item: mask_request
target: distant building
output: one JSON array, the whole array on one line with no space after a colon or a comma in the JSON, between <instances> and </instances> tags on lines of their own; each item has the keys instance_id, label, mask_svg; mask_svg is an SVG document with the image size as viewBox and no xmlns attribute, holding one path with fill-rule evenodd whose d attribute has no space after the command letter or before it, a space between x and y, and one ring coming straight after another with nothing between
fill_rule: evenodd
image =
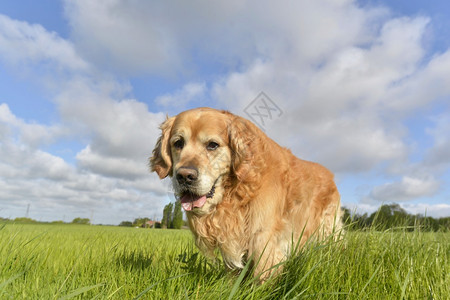
<instances>
[{"instance_id":1,"label":"distant building","mask_svg":"<svg viewBox=\"0 0 450 300\"><path fill-rule=\"evenodd\" d=\"M161 227L161 223L157 221L155 221L149 220L145 222L145 227L148 228L159 228Z\"/></svg>"}]
</instances>

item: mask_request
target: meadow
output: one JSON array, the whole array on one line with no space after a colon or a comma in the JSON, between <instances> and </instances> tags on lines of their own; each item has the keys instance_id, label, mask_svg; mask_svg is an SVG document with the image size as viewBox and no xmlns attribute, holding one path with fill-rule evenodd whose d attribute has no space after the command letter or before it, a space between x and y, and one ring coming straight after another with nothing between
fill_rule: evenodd
<instances>
[{"instance_id":1,"label":"meadow","mask_svg":"<svg viewBox=\"0 0 450 300\"><path fill-rule=\"evenodd\" d=\"M395 230L381 232L373 230L348 232L344 242L317 244L311 245L285 263L282 275L259 284L250 276L246 276L247 268L240 274L227 273L220 261L210 261L199 254L188 230L169 230L126 228L110 226L18 224L7 223L0 226L0 299L259 299L448 299L450 294L450 233Z\"/></svg>"}]
</instances>

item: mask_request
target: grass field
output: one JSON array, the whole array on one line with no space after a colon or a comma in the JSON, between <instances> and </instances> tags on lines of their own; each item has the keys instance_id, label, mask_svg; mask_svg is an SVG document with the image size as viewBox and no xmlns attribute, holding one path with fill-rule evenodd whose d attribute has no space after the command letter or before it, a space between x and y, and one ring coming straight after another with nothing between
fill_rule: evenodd
<instances>
[{"instance_id":1,"label":"grass field","mask_svg":"<svg viewBox=\"0 0 450 300\"><path fill-rule=\"evenodd\" d=\"M208 261L198 253L188 230L158 230L100 226L64 225L42 225L0 224L0 299L259 299L403 299L450 299L450 233L398 232L347 232L345 249L341 243L311 246L287 262L282 275L261 285L254 282L252 278L225 272L222 263Z\"/></svg>"}]
</instances>

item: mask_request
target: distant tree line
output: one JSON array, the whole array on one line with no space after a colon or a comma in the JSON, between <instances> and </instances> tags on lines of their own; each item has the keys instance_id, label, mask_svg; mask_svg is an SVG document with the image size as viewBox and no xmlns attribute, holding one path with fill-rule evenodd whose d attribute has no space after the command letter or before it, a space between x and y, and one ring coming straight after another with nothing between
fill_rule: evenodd
<instances>
[{"instance_id":1,"label":"distant tree line","mask_svg":"<svg viewBox=\"0 0 450 300\"><path fill-rule=\"evenodd\" d=\"M419 214L415 215L409 214L398 204L392 204L382 205L377 211L371 214L362 214L355 213L344 207L344 211L343 220L347 230L363 230L367 229L384 230L394 228L411 231L415 230L432 231L450 231L450 216L442 218L435 218ZM129 221L123 221L118 226L152 228L170 228L179 229L185 224L180 201L175 202L167 204L164 208L161 222L152 221L150 218L136 218L133 222ZM38 223L67 224L63 221L41 222L30 218L22 217L16 218L12 220L0 217L0 222L29 223ZM72 220L71 224L90 225L90 219L86 218L76 218Z\"/></svg>"},{"instance_id":2,"label":"distant tree line","mask_svg":"<svg viewBox=\"0 0 450 300\"><path fill-rule=\"evenodd\" d=\"M136 218L133 222L129 221L122 221L119 225L119 226L126 227L131 227L150 228L161 228L161 223L156 221L154 221L149 218L145 217L146 218Z\"/></svg>"},{"instance_id":3,"label":"distant tree line","mask_svg":"<svg viewBox=\"0 0 450 300\"><path fill-rule=\"evenodd\" d=\"M5 222L10 222L26 224L42 223L45 224L68 224L63 221L59 220L58 221L44 222L35 220L31 218L25 217L19 217L12 220L5 218L1 218L0 216L0 221ZM86 218L78 218L80 217L73 219L70 223L70 224L89 225L91 224L90 219Z\"/></svg>"},{"instance_id":4,"label":"distant tree line","mask_svg":"<svg viewBox=\"0 0 450 300\"><path fill-rule=\"evenodd\" d=\"M129 221L122 221L118 226L129 227L154 228L162 228L177 229L181 229L185 223L183 219L183 214L180 201L176 201L175 203L170 203L165 206L163 210L163 216L161 222L155 222L148 218L136 218L133 222Z\"/></svg>"},{"instance_id":5,"label":"distant tree line","mask_svg":"<svg viewBox=\"0 0 450 300\"><path fill-rule=\"evenodd\" d=\"M429 231L450 231L450 217L440 218L436 219L432 217L419 214L417 215L413 215L409 214L398 204L393 203L393 204L382 205L377 211L369 215L366 213L362 215L360 214L353 214L348 208L343 208L344 212L343 220L347 229L351 230L366 229L384 230L394 228L404 229L408 231L418 230Z\"/></svg>"}]
</instances>

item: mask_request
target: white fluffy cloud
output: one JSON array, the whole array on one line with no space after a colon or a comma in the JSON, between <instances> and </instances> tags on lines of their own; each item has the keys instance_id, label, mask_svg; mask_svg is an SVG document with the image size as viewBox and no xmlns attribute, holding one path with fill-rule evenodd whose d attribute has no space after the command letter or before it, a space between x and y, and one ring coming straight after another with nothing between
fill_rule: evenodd
<instances>
[{"instance_id":1,"label":"white fluffy cloud","mask_svg":"<svg viewBox=\"0 0 450 300\"><path fill-rule=\"evenodd\" d=\"M162 71L167 68L172 68L181 63L178 52L179 46L165 25L165 13L152 8L151 2L136 2L132 4L114 0L101 2L85 1L66 1L66 14L71 25L73 38L82 53L104 67L118 69L124 71L151 71L155 70ZM160 21L152 24L150 20Z\"/></svg>"},{"instance_id":2,"label":"white fluffy cloud","mask_svg":"<svg viewBox=\"0 0 450 300\"><path fill-rule=\"evenodd\" d=\"M45 220L64 219L69 221L78 216L90 217L93 213L95 223L114 223L126 218L131 219L143 214L154 216L158 216L167 198L166 188L157 177L148 174L146 162L147 156L140 161L125 157L119 158L113 158L92 153L85 153L90 149L90 145L78 154L79 167L70 165L61 158L39 149L28 143L22 136L34 124L29 124L13 115L6 104L1 104L0 109L0 127L2 134L0 146L0 195L2 215L9 212L17 216L17 208L22 209L18 215L24 215L26 206L30 205L31 217L37 218L32 212L38 212L38 217Z\"/></svg>"},{"instance_id":3,"label":"white fluffy cloud","mask_svg":"<svg viewBox=\"0 0 450 300\"><path fill-rule=\"evenodd\" d=\"M19 64L23 67L28 67L30 63L44 65L50 63L52 68L62 71L84 71L89 68L88 64L81 58L77 54L70 42L61 38L55 33L48 32L42 26L38 24L31 25L25 22L14 20L4 15L0 15L0 57L4 60L14 64Z\"/></svg>"},{"instance_id":4,"label":"white fluffy cloud","mask_svg":"<svg viewBox=\"0 0 450 300\"><path fill-rule=\"evenodd\" d=\"M285 65L304 66L312 62L317 63L336 50L355 41L362 43L368 38L367 20L377 19L382 12L378 10L362 10L351 1L322 0L313 2L305 1L296 1L274 6L272 1L234 1L207 3L201 1L149 2L135 2L131 4L115 0L100 2L66 0L66 15L70 22L74 39L83 53L97 63L136 72L187 72L186 67L196 67L190 62L195 55L202 60L216 60L228 65L252 63L256 57L273 59L275 54L280 59L286 55L296 60L290 61Z\"/></svg>"},{"instance_id":5,"label":"white fluffy cloud","mask_svg":"<svg viewBox=\"0 0 450 300\"><path fill-rule=\"evenodd\" d=\"M424 164L428 165L430 167L445 170L450 164L450 117L448 114L444 114L435 117L433 122L437 125L433 128L428 129L428 133L432 136L434 140L434 144L427 152Z\"/></svg>"},{"instance_id":6,"label":"white fluffy cloud","mask_svg":"<svg viewBox=\"0 0 450 300\"><path fill-rule=\"evenodd\" d=\"M94 215L94 221L98 223L115 223L127 218L132 219L142 214L158 216L167 197L164 186L157 177L148 173L148 158L159 133L158 126L164 118L164 113L150 113L146 104L124 97L129 88L97 70L78 55L72 43L46 31L43 27L13 20L0 14L0 22L3 26L0 30L0 59L13 68L27 68L29 78L45 75L45 85L50 88L61 119L60 124L46 125L24 120L16 116L5 103L0 104L0 184L1 188L0 195L2 215L22 216L27 205L31 206L30 217L48 220L59 218L69 222L73 217ZM87 145L75 156L75 165L68 163L64 159L42 149L64 138L80 139ZM45 63L45 70L40 68Z\"/></svg>"},{"instance_id":7,"label":"white fluffy cloud","mask_svg":"<svg viewBox=\"0 0 450 300\"><path fill-rule=\"evenodd\" d=\"M148 159L159 135L159 125L165 118L164 113L150 113L146 104L133 100L114 100L111 96L112 91L107 88L99 91L91 85L81 81L76 84L66 88L57 98L60 111L64 119L74 124L89 137L89 144L76 156L79 167L104 176L121 178L134 179L148 175Z\"/></svg>"},{"instance_id":8,"label":"white fluffy cloud","mask_svg":"<svg viewBox=\"0 0 450 300\"><path fill-rule=\"evenodd\" d=\"M183 108L188 104L193 102L197 102L204 99L207 90L206 85L203 81L203 83L189 83L184 86L179 90L173 93L169 94L161 95L155 99L155 103L163 107L172 107Z\"/></svg>"},{"instance_id":9,"label":"white fluffy cloud","mask_svg":"<svg viewBox=\"0 0 450 300\"><path fill-rule=\"evenodd\" d=\"M401 181L390 183L375 187L370 194L369 197L371 199L383 202L401 202L406 201L417 198L429 196L433 196L439 188L439 182L434 178L430 176L420 177L416 177L404 176Z\"/></svg>"},{"instance_id":10,"label":"white fluffy cloud","mask_svg":"<svg viewBox=\"0 0 450 300\"><path fill-rule=\"evenodd\" d=\"M404 209L410 213L415 214L419 214L428 216L432 216L436 218L440 218L447 217L450 215L450 204L446 203L438 204L431 205L431 204L422 203L416 204L405 203L401 205Z\"/></svg>"},{"instance_id":11,"label":"white fluffy cloud","mask_svg":"<svg viewBox=\"0 0 450 300\"><path fill-rule=\"evenodd\" d=\"M66 135L65 129L57 125L49 126L36 123L28 123L21 119L16 117L10 110L9 106L5 102L0 105L0 136L5 137L9 135L16 136L25 144L30 147L35 148L53 142L58 138Z\"/></svg>"}]
</instances>

